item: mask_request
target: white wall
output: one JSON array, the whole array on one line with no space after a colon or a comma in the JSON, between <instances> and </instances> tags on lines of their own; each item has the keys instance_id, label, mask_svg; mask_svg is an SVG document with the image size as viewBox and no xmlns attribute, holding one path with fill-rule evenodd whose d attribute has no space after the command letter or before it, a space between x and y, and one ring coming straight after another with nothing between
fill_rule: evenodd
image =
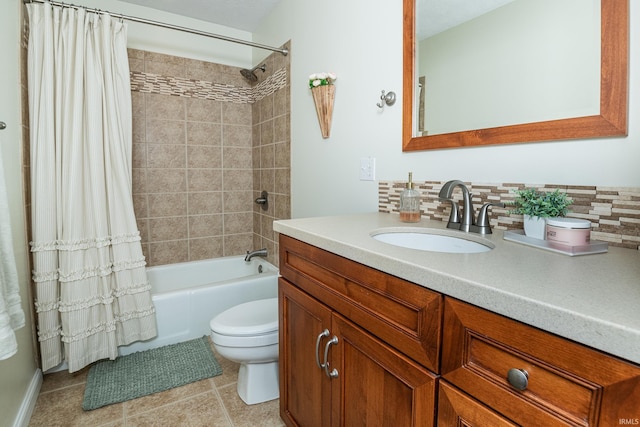
<instances>
[{"instance_id":1,"label":"white wall","mask_svg":"<svg viewBox=\"0 0 640 427\"><path fill-rule=\"evenodd\" d=\"M36 402L32 399L40 377L35 360L35 351L32 338L32 324L30 314L30 275L27 262L28 251L27 247L22 186L21 140L22 136L20 74L20 37L21 31L20 0L13 0L2 3L3 10L0 16L0 40L2 40L2 59L0 63L0 121L6 122L7 128L0 131L0 156L4 171L11 223L13 245L17 268L21 301L27 324L15 332L19 350L16 354L0 362L0 418L0 426L8 426L27 421L30 409L29 405Z\"/></svg>"},{"instance_id":2,"label":"white wall","mask_svg":"<svg viewBox=\"0 0 640 427\"><path fill-rule=\"evenodd\" d=\"M401 152L402 40L402 2L381 0L328 0L321 3L296 0L282 0L278 7L253 35L254 41L269 44L290 38L292 42L291 62L292 202L292 216L297 217L372 211L377 210L377 183L359 181L358 170L360 157L373 156L377 159L376 180L404 180L408 171L414 171L414 180L438 180L459 179L478 182L515 182L640 187L640 72L640 33L640 4L631 1L629 128L629 137L441 150L406 153ZM331 137L325 141L321 137L306 79L309 73L332 70L338 74L336 98ZM399 97L398 103L381 111L375 106L382 89L395 91Z\"/></svg>"}]
</instances>

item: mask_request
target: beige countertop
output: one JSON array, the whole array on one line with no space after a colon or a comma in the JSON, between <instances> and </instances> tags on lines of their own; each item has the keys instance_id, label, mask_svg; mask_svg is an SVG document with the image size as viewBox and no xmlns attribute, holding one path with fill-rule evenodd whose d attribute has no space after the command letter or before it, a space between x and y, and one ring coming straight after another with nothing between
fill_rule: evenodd
<instances>
[{"instance_id":1,"label":"beige countertop","mask_svg":"<svg viewBox=\"0 0 640 427\"><path fill-rule=\"evenodd\" d=\"M609 246L608 253L576 256L560 254L504 240L501 229L485 237L475 234L468 236L474 239L486 239L496 247L485 253L459 254L431 252L399 247L375 240L369 235L375 230L391 227L412 227L433 228L442 233L461 233L446 229L446 222L423 220L416 224L401 223L397 214L373 213L274 221L274 230L323 249L439 292L636 363L640 363L640 251Z\"/></svg>"}]
</instances>

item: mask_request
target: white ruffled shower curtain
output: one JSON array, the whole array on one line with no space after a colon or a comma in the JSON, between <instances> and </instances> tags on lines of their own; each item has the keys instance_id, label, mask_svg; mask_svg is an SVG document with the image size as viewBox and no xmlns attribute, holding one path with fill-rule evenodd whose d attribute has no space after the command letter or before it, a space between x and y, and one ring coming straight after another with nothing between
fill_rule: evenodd
<instances>
[{"instance_id":1,"label":"white ruffled shower curtain","mask_svg":"<svg viewBox=\"0 0 640 427\"><path fill-rule=\"evenodd\" d=\"M154 337L156 333L155 315L133 208L131 159L132 139L130 80L126 44L126 25L106 14L87 13L83 8L65 8L44 4L27 4L29 18L28 73L30 132L33 278L36 288L36 309L38 317L38 334L44 371L66 360L71 373L97 360L117 358L119 346Z\"/></svg>"}]
</instances>

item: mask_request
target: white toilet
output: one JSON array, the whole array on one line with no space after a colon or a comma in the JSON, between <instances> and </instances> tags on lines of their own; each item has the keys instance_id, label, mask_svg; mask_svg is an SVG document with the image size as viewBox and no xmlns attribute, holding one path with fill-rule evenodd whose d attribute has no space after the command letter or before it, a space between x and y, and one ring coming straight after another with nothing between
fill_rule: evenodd
<instances>
[{"instance_id":1,"label":"white toilet","mask_svg":"<svg viewBox=\"0 0 640 427\"><path fill-rule=\"evenodd\" d=\"M237 388L239 396L246 404L255 404L279 398L278 351L278 297L252 301L235 306L219 314L210 321L211 337L215 348L220 355L226 359L240 363Z\"/></svg>"}]
</instances>

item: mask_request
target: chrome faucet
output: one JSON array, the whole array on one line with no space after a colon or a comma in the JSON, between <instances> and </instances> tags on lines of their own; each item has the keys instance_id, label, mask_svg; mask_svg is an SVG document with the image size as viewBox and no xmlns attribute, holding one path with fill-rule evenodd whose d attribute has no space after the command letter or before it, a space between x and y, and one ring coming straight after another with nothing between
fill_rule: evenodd
<instances>
[{"instance_id":1,"label":"chrome faucet","mask_svg":"<svg viewBox=\"0 0 640 427\"><path fill-rule=\"evenodd\" d=\"M452 205L452 210L447 227L449 228L453 228L468 232L474 223L473 216L473 209L470 192L461 180L452 180L445 183L440 191L439 196L441 200L449 201ZM456 202L452 198L453 191L458 185L461 189L463 194L463 214L461 222L460 220L459 209Z\"/></svg>"},{"instance_id":2,"label":"chrome faucet","mask_svg":"<svg viewBox=\"0 0 640 427\"><path fill-rule=\"evenodd\" d=\"M258 256L263 257L267 257L268 255L266 247L261 249L255 250L250 252L248 251L247 250L246 255L243 261L250 262L253 257Z\"/></svg>"},{"instance_id":3,"label":"chrome faucet","mask_svg":"<svg viewBox=\"0 0 640 427\"><path fill-rule=\"evenodd\" d=\"M447 224L447 228L458 229L462 231L483 234L492 234L489 219L488 210L490 206L494 206L505 207L505 204L500 202L489 202L484 204L479 210L477 221L474 218L474 210L472 200L472 195L462 181L458 180L452 180L445 183L440 191L439 196L440 200L446 201L451 203L451 213ZM463 194L463 204L462 221L461 218L458 203L452 199L452 194L455 187L460 187Z\"/></svg>"}]
</instances>

